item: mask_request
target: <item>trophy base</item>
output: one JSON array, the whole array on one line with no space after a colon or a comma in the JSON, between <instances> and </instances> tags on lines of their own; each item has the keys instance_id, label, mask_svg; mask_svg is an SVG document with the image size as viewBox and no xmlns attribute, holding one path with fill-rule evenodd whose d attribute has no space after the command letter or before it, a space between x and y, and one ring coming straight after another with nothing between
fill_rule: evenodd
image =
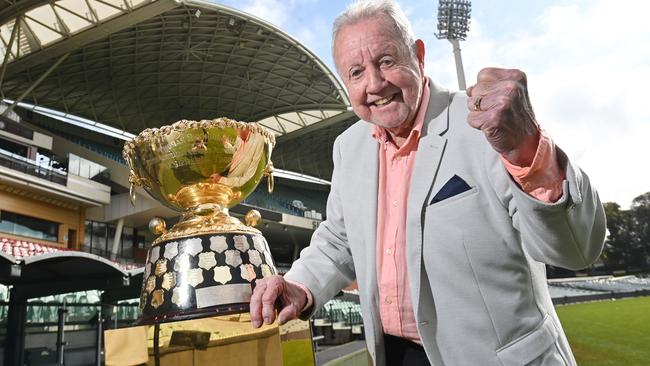
<instances>
[{"instance_id":1,"label":"trophy base","mask_svg":"<svg viewBox=\"0 0 650 366\"><path fill-rule=\"evenodd\" d=\"M105 365L140 365L155 366L204 365L237 366L247 365L270 366L292 365L309 366L315 365L312 335L309 321L294 320L280 326L276 323L253 329L248 312L235 315L210 317L198 320L186 320L161 324L157 327L153 326L135 326L104 331Z\"/></svg>"},{"instance_id":2,"label":"trophy base","mask_svg":"<svg viewBox=\"0 0 650 366\"><path fill-rule=\"evenodd\" d=\"M238 304L230 304L221 306L217 306L203 309L198 309L186 310L181 313L174 312L159 314L147 317L143 316L138 319L135 323L135 325L149 325L172 322L196 319L211 317L245 313L250 311L249 303L240 303Z\"/></svg>"},{"instance_id":3,"label":"trophy base","mask_svg":"<svg viewBox=\"0 0 650 366\"><path fill-rule=\"evenodd\" d=\"M162 242L150 249L145 267L140 303L142 314L139 324L150 324L246 312L256 280L277 274L267 242L261 234L243 233L208 233Z\"/></svg>"}]
</instances>

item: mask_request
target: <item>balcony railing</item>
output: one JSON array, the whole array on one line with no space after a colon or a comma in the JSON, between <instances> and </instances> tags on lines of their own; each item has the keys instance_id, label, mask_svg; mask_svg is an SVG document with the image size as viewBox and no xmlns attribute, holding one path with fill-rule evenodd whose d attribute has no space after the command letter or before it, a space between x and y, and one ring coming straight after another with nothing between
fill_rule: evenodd
<instances>
[{"instance_id":1,"label":"balcony railing","mask_svg":"<svg viewBox=\"0 0 650 366\"><path fill-rule=\"evenodd\" d=\"M144 266L144 263L139 263L135 258L131 257L127 257L123 255L119 254L114 255L109 251L94 247L84 245L81 247L81 251L89 253L94 254L107 259L112 260L117 263L128 269Z\"/></svg>"},{"instance_id":2,"label":"balcony railing","mask_svg":"<svg viewBox=\"0 0 650 366\"><path fill-rule=\"evenodd\" d=\"M50 181L51 182L65 186L67 183L67 174L64 172L58 171L48 166L43 166L39 165L34 161L7 151L0 149L0 165L8 168L17 171Z\"/></svg>"}]
</instances>

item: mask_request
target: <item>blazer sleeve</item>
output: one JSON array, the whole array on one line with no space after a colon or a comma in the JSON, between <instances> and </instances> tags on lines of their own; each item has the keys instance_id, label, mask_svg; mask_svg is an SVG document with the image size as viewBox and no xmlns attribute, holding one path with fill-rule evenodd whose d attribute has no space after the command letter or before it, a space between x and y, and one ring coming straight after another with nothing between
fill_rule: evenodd
<instances>
[{"instance_id":1,"label":"blazer sleeve","mask_svg":"<svg viewBox=\"0 0 650 366\"><path fill-rule=\"evenodd\" d=\"M503 188L509 193L504 194L504 204L509 210L515 228L520 231L524 248L533 259L551 265L575 270L587 267L595 261L600 254L604 244L606 225L604 209L596 191L591 184L587 175L570 161L564 152L556 146L559 165L566 172L562 195L556 203L546 203L538 200L524 192L509 175L501 163L495 164L494 168L502 171L495 176L506 176Z\"/></svg>"},{"instance_id":2,"label":"blazer sleeve","mask_svg":"<svg viewBox=\"0 0 650 366\"><path fill-rule=\"evenodd\" d=\"M339 137L334 144L333 158L334 166L331 189L327 202L327 215L326 220L322 222L315 231L312 236L310 245L301 251L300 258L293 263L291 269L286 273L285 278L305 285L312 292L314 303L309 312L301 314L301 318L305 319L309 317L326 302L332 298L343 288L350 284L355 278L355 272L352 257L347 238L341 198L338 171L340 171L341 155Z\"/></svg>"}]
</instances>

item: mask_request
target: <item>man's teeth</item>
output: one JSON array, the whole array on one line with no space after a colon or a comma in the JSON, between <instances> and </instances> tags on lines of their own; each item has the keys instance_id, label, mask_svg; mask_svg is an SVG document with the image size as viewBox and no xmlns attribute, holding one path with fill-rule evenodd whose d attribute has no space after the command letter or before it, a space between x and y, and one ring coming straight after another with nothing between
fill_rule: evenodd
<instances>
[{"instance_id":1,"label":"man's teeth","mask_svg":"<svg viewBox=\"0 0 650 366\"><path fill-rule=\"evenodd\" d=\"M392 100L394 96L389 96L378 100L373 103L376 105L382 105L386 104Z\"/></svg>"}]
</instances>

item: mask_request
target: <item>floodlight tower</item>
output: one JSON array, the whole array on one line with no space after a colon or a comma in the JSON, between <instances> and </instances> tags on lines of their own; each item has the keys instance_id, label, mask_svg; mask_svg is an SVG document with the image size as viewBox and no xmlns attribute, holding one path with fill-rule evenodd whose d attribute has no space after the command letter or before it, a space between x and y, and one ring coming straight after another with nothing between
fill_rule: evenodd
<instances>
[{"instance_id":1,"label":"floodlight tower","mask_svg":"<svg viewBox=\"0 0 650 366\"><path fill-rule=\"evenodd\" d=\"M467 0L439 0L438 13L438 32L434 35L439 39L445 39L449 40L453 47L453 51L455 59L459 88L461 90L466 90L466 85L459 43L460 40L465 40L469 28L471 9L471 1Z\"/></svg>"}]
</instances>

